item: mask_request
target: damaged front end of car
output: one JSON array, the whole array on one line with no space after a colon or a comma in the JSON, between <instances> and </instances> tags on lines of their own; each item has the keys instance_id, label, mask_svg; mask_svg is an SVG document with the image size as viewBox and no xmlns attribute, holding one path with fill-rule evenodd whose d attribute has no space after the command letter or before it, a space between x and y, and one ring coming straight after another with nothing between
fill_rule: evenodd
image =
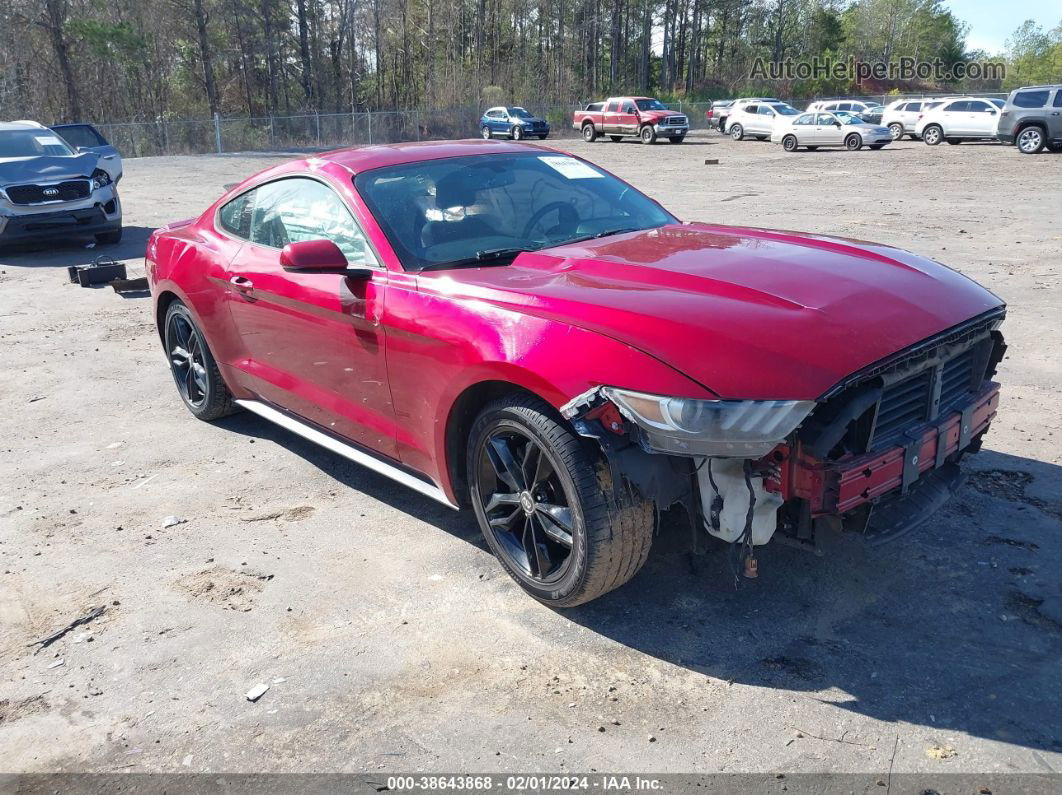
<instances>
[{"instance_id":1,"label":"damaged front end of car","mask_svg":"<svg viewBox=\"0 0 1062 795\"><path fill-rule=\"evenodd\" d=\"M873 544L895 539L919 525L941 507L963 480L958 462L967 453L976 452L997 410L1000 386L992 379L1007 347L999 330L1005 310L1001 307L897 353L846 378L816 400L696 400L645 394L608 386L597 387L570 401L560 410L582 436L596 440L610 466L615 488L628 488L653 501L659 512L681 504L693 521L694 551L703 551L704 532L733 545L745 577L757 577L755 548L774 540L814 551L823 531L857 532Z\"/></svg>"}]
</instances>

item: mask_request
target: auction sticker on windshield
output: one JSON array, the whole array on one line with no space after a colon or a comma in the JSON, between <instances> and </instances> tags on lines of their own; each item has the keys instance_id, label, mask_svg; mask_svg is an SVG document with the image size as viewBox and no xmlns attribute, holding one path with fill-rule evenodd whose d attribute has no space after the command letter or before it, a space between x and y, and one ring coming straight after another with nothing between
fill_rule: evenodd
<instances>
[{"instance_id":1,"label":"auction sticker on windshield","mask_svg":"<svg viewBox=\"0 0 1062 795\"><path fill-rule=\"evenodd\" d=\"M569 179L602 178L604 175L583 162L570 157L558 156L541 156L539 159L562 175Z\"/></svg>"}]
</instances>

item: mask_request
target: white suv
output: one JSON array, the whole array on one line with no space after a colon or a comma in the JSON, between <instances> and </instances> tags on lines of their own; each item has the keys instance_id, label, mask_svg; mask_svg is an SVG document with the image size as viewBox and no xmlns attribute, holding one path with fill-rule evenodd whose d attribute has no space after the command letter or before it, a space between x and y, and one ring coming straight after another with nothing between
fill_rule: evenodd
<instances>
[{"instance_id":1,"label":"white suv","mask_svg":"<svg viewBox=\"0 0 1062 795\"><path fill-rule=\"evenodd\" d=\"M921 137L926 144L934 146L945 140L948 144L957 144L965 140L996 140L996 132L1003 100L973 97L962 97L947 101L923 113L917 120L914 131L916 136Z\"/></svg>"},{"instance_id":2,"label":"white suv","mask_svg":"<svg viewBox=\"0 0 1062 795\"><path fill-rule=\"evenodd\" d=\"M893 140L898 140L906 134L913 139L917 139L915 132L916 125L921 115L953 98L936 98L932 99L908 100L898 100L888 105L883 114L881 123L890 129Z\"/></svg>"},{"instance_id":3,"label":"white suv","mask_svg":"<svg viewBox=\"0 0 1062 795\"><path fill-rule=\"evenodd\" d=\"M801 112L781 100L773 99L769 100L737 100L730 109L730 113L726 123L726 130L734 140L739 141L753 136L759 140L768 140L774 131L777 121L786 124Z\"/></svg>"}]
</instances>

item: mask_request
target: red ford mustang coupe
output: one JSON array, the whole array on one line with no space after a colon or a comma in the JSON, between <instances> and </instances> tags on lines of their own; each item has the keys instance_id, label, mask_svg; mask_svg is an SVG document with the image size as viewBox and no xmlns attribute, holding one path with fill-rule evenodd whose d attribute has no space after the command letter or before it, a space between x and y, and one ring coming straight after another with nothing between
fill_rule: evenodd
<instances>
[{"instance_id":1,"label":"red ford mustang coupe","mask_svg":"<svg viewBox=\"0 0 1062 795\"><path fill-rule=\"evenodd\" d=\"M945 501L961 478L958 460L977 449L997 409L999 386L991 380L1004 351L1002 301L967 278L928 259L886 246L789 232L682 222L654 201L599 167L565 153L527 144L471 141L380 146L338 151L270 168L230 190L199 217L157 229L148 243L147 267L160 334L181 398L196 417L209 421L244 408L448 505L472 508L492 551L515 580L534 597L556 607L583 603L627 582L646 560L659 511L684 505L698 541L707 533L731 544L736 572L756 576L755 547L772 540L813 548L822 532L852 531L878 542L911 529Z\"/></svg>"}]
</instances>

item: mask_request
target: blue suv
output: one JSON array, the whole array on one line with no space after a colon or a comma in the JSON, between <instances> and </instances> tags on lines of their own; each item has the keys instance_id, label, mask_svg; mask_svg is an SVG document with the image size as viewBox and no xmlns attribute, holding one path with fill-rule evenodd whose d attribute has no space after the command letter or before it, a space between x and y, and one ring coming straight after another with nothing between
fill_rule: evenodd
<instances>
[{"instance_id":1,"label":"blue suv","mask_svg":"<svg viewBox=\"0 0 1062 795\"><path fill-rule=\"evenodd\" d=\"M480 120L480 133L482 138L487 139L498 136L502 136L517 140L522 138L535 137L545 140L548 136L550 131L549 124L543 119L536 117L522 107L510 106L499 106L486 110Z\"/></svg>"}]
</instances>

